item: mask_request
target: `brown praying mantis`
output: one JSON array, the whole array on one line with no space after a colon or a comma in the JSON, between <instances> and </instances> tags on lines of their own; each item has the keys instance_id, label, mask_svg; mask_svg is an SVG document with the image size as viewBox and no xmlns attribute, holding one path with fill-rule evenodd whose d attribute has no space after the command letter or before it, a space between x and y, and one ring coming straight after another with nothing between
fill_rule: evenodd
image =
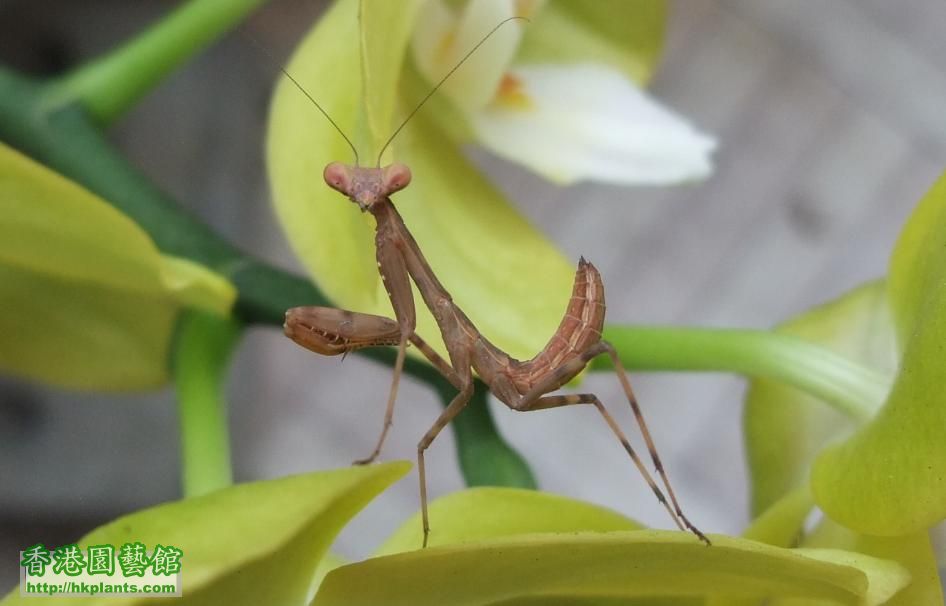
<instances>
[{"instance_id":1,"label":"brown praying mantis","mask_svg":"<svg viewBox=\"0 0 946 606\"><path fill-rule=\"evenodd\" d=\"M389 197L410 184L412 172L402 163L380 167L381 157L394 138L437 89L498 29L512 18L497 24L443 78L413 110L383 145L375 167L359 167L357 149L318 103L283 69L283 73L308 97L351 146L356 158L354 166L332 161L324 170L324 181L376 219L375 245L378 269L397 319L325 307L297 307L286 311L285 334L303 347L324 355L344 354L365 347L398 346L397 356L381 433L371 454L355 464L367 464L377 459L392 423L394 407L408 342L414 345L458 391L417 445L424 548L430 534L424 453L445 426L461 412L474 393L474 371L496 397L514 411L524 412L580 404L593 405L614 433L658 499L681 530L689 530L708 545L709 539L687 519L678 503L623 366L613 346L601 338L605 314L604 286L600 275L593 265L581 258L576 273L572 295L560 325L543 350L527 362L510 357L481 334L437 278ZM668 500L612 416L594 393L548 396L580 373L593 358L608 354L637 422L658 475L669 496ZM410 281L416 285L439 328L449 356L449 364L415 332L416 316Z\"/></svg>"}]
</instances>

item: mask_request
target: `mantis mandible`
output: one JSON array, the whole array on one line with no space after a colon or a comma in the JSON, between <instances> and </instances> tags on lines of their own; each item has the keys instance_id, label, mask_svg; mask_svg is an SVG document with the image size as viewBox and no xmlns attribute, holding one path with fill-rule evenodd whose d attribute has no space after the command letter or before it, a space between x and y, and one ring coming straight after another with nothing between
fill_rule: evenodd
<instances>
[{"instance_id":1,"label":"mantis mandible","mask_svg":"<svg viewBox=\"0 0 946 606\"><path fill-rule=\"evenodd\" d=\"M364 347L397 346L397 356L382 429L372 454L354 463L367 464L377 459L392 423L395 402L408 342L414 345L458 391L417 445L417 455L423 528L423 547L427 545L430 532L424 454L443 428L463 410L474 392L474 370L493 395L513 410L523 412L581 404L593 405L614 433L658 499L681 530L689 530L708 545L709 539L687 519L678 503L624 369L613 346L601 338L605 314L604 290L601 276L592 264L581 258L576 273L572 295L560 325L543 350L527 362L514 359L485 338L453 300L434 273L391 200L391 195L409 185L412 175L406 164L394 163L381 168L380 161L384 151L410 119L450 75L498 29L516 16L497 25L476 44L443 78L413 110L383 145L375 167L359 167L356 147L314 99L283 69L283 73L307 96L344 137L355 153L355 165L332 162L323 170L324 181L376 219L375 245L378 269L397 319L324 307L297 307L286 311L285 334L301 346L324 355L344 354ZM668 500L612 416L594 394L550 395L580 373L593 358L608 354L639 426L652 462L669 496ZM439 328L450 359L448 363L415 332L416 316L410 283L412 279Z\"/></svg>"}]
</instances>

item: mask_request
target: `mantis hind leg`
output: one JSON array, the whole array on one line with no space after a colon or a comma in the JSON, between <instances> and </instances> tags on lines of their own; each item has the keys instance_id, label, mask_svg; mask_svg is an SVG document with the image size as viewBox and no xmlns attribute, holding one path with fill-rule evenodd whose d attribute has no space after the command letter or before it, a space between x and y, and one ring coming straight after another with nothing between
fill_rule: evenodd
<instances>
[{"instance_id":1,"label":"mantis hind leg","mask_svg":"<svg viewBox=\"0 0 946 606\"><path fill-rule=\"evenodd\" d=\"M609 343L601 341L595 344L579 355L546 374L530 391L516 401L508 402L513 410L525 412L578 404L590 404L594 406L619 440L660 503L664 506L680 530L689 530L708 545L710 540L688 520L678 503L636 398L615 350ZM605 353L610 356L641 431L653 463L670 498L669 502L617 423L594 394L582 394L549 396L543 395L561 384L561 377L574 376L593 358Z\"/></svg>"},{"instance_id":2,"label":"mantis hind leg","mask_svg":"<svg viewBox=\"0 0 946 606\"><path fill-rule=\"evenodd\" d=\"M602 341L600 345L610 357L616 373L630 405L654 465L667 491L676 513L686 527L708 544L709 540L695 527L689 521L683 513L668 478L664 467L658 455L656 446L644 418L640 407L624 368L614 347L606 341Z\"/></svg>"}]
</instances>

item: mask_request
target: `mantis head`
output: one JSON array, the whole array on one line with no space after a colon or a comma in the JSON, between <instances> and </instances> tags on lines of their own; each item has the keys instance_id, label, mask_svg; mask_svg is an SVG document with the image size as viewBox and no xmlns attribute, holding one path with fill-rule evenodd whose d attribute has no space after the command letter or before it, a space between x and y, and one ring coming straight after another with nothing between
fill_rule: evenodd
<instances>
[{"instance_id":1,"label":"mantis head","mask_svg":"<svg viewBox=\"0 0 946 606\"><path fill-rule=\"evenodd\" d=\"M326 182L330 187L345 195L363 211L371 211L377 201L386 199L392 194L405 188L411 182L411 171L405 164L394 163L382 168L370 168L347 165L339 162L332 162L325 167L323 175Z\"/></svg>"},{"instance_id":2,"label":"mantis head","mask_svg":"<svg viewBox=\"0 0 946 606\"><path fill-rule=\"evenodd\" d=\"M355 165L348 165L338 162L331 162L324 170L324 179L329 186L343 194L358 205L362 211L374 212L376 202L388 199L390 195L406 187L411 182L411 172L405 164L394 163L385 167L365 168L358 166L358 150L346 134L319 103L315 99L286 69L280 68L282 72L302 94L304 94L345 140L354 153ZM381 148L376 159L379 166L384 152L410 120L454 72L503 25L511 21L517 20L529 22L525 17L513 16L501 21L464 55L442 78L413 109L394 131Z\"/></svg>"}]
</instances>

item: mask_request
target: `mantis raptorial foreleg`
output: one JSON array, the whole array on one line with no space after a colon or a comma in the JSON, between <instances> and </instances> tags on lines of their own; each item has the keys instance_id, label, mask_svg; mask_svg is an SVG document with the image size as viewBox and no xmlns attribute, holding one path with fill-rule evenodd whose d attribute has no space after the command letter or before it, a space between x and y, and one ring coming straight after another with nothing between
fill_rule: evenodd
<instances>
[{"instance_id":1,"label":"mantis raptorial foreleg","mask_svg":"<svg viewBox=\"0 0 946 606\"><path fill-rule=\"evenodd\" d=\"M397 322L386 317L326 307L309 306L293 308L287 311L284 326L285 334L301 345L317 353L329 356L345 354L360 348L398 344L401 332Z\"/></svg>"},{"instance_id":2,"label":"mantis raptorial foreleg","mask_svg":"<svg viewBox=\"0 0 946 606\"><path fill-rule=\"evenodd\" d=\"M372 455L367 459L355 461L354 464L368 464L378 456L391 424L399 377L403 366L403 343L410 341L453 386L462 390L463 383L451 366L416 333L411 332L406 341L402 341L402 330L398 323L387 317L332 308L311 306L293 308L287 311L284 326L285 334L308 349L324 355L339 355L367 347L398 344L399 348L388 404L385 414L383 429Z\"/></svg>"},{"instance_id":3,"label":"mantis raptorial foreleg","mask_svg":"<svg viewBox=\"0 0 946 606\"><path fill-rule=\"evenodd\" d=\"M335 355L346 354L361 348L398 344L400 330L395 321L387 317L326 307L308 306L292 308L286 312L284 328L287 335L299 344L322 355ZM460 381L452 367L416 333L411 333L409 340L453 386L460 390Z\"/></svg>"}]
</instances>

